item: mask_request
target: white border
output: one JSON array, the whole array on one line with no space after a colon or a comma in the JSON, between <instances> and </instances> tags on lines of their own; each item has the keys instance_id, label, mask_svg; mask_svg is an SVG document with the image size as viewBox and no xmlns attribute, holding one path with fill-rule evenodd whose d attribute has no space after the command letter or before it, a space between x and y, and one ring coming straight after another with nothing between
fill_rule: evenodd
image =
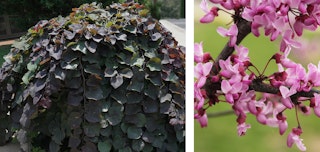
<instances>
[{"instance_id":1,"label":"white border","mask_svg":"<svg viewBox=\"0 0 320 152\"><path fill-rule=\"evenodd\" d=\"M186 102L186 152L193 152L194 150L194 97L193 85L194 79L194 63L193 59L194 53L193 54L194 44L194 0L185 0L186 2L186 11L185 9L186 15L186 71L186 98L185 96Z\"/></svg>"}]
</instances>

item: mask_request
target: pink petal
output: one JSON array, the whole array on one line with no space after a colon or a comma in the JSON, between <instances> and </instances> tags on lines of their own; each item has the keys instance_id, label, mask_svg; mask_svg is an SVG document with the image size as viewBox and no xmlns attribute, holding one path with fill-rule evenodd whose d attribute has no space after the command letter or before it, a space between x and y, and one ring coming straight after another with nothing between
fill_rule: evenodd
<instances>
[{"instance_id":1,"label":"pink petal","mask_svg":"<svg viewBox=\"0 0 320 152\"><path fill-rule=\"evenodd\" d=\"M209 12L203 16L200 20L201 23L209 23L213 22L213 21L215 17L213 13L211 12Z\"/></svg>"},{"instance_id":2,"label":"pink petal","mask_svg":"<svg viewBox=\"0 0 320 152\"><path fill-rule=\"evenodd\" d=\"M218 33L222 36L226 37L228 32L228 30L222 27L218 27L217 30Z\"/></svg>"},{"instance_id":3,"label":"pink petal","mask_svg":"<svg viewBox=\"0 0 320 152\"><path fill-rule=\"evenodd\" d=\"M318 115L316 116L320 117L320 107L318 106L319 107L314 107L314 111L315 115Z\"/></svg>"},{"instance_id":4,"label":"pink petal","mask_svg":"<svg viewBox=\"0 0 320 152\"><path fill-rule=\"evenodd\" d=\"M195 43L194 46L194 61L197 63L199 63L203 61L203 49L202 42L198 43Z\"/></svg>"},{"instance_id":5,"label":"pink petal","mask_svg":"<svg viewBox=\"0 0 320 152\"><path fill-rule=\"evenodd\" d=\"M234 104L234 100L233 95L228 93L228 94L225 95L226 99L227 102L231 104Z\"/></svg>"},{"instance_id":6,"label":"pink petal","mask_svg":"<svg viewBox=\"0 0 320 152\"><path fill-rule=\"evenodd\" d=\"M297 35L300 36L302 35L303 31L304 24L300 21L299 20L297 21L293 24L293 27Z\"/></svg>"},{"instance_id":7,"label":"pink petal","mask_svg":"<svg viewBox=\"0 0 320 152\"><path fill-rule=\"evenodd\" d=\"M245 135L246 131L248 131L246 130L252 127L248 124L243 123L241 124L240 125L238 124L237 128L239 137L240 136Z\"/></svg>"},{"instance_id":8,"label":"pink petal","mask_svg":"<svg viewBox=\"0 0 320 152\"><path fill-rule=\"evenodd\" d=\"M206 76L209 74L212 68L213 64L212 62L208 62L204 64L203 67L203 75Z\"/></svg>"},{"instance_id":9,"label":"pink petal","mask_svg":"<svg viewBox=\"0 0 320 152\"><path fill-rule=\"evenodd\" d=\"M292 147L292 146L294 142L293 137L296 136L296 135L291 132L290 132L287 138L287 145L288 147Z\"/></svg>"},{"instance_id":10,"label":"pink petal","mask_svg":"<svg viewBox=\"0 0 320 152\"><path fill-rule=\"evenodd\" d=\"M206 13L208 13L209 12L208 5L206 0L202 0L200 4L200 8Z\"/></svg>"},{"instance_id":11,"label":"pink petal","mask_svg":"<svg viewBox=\"0 0 320 152\"><path fill-rule=\"evenodd\" d=\"M279 126L279 131L280 135L283 135L287 129L288 128L288 124L287 121L280 121Z\"/></svg>"},{"instance_id":12,"label":"pink petal","mask_svg":"<svg viewBox=\"0 0 320 152\"><path fill-rule=\"evenodd\" d=\"M201 116L195 116L197 120L200 124L201 127L204 128L202 127L207 127L208 121L207 114L205 113Z\"/></svg>"},{"instance_id":13,"label":"pink petal","mask_svg":"<svg viewBox=\"0 0 320 152\"><path fill-rule=\"evenodd\" d=\"M283 86L279 86L281 87L279 89L283 98L287 98L296 93L297 92L295 87L293 85L290 89L290 91L287 87Z\"/></svg>"},{"instance_id":14,"label":"pink petal","mask_svg":"<svg viewBox=\"0 0 320 152\"><path fill-rule=\"evenodd\" d=\"M289 109L292 109L294 106L290 98L288 97L289 98L285 98L281 99L281 101L283 104L284 105Z\"/></svg>"},{"instance_id":15,"label":"pink petal","mask_svg":"<svg viewBox=\"0 0 320 152\"><path fill-rule=\"evenodd\" d=\"M198 88L202 88L204 85L207 79L207 77L203 77L203 76L199 78L197 82L198 82L197 85Z\"/></svg>"},{"instance_id":16,"label":"pink petal","mask_svg":"<svg viewBox=\"0 0 320 152\"><path fill-rule=\"evenodd\" d=\"M230 84L227 80L222 80L221 84L221 88L222 92L226 94L230 92L232 89L232 88Z\"/></svg>"},{"instance_id":17,"label":"pink petal","mask_svg":"<svg viewBox=\"0 0 320 152\"><path fill-rule=\"evenodd\" d=\"M267 121L267 117L263 114L258 114L256 118L258 122L265 125Z\"/></svg>"}]
</instances>

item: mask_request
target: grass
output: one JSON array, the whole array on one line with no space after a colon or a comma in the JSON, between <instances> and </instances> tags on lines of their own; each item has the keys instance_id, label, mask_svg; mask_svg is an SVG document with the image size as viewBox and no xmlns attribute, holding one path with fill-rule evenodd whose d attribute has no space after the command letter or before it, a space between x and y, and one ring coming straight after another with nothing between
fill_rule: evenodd
<instances>
[{"instance_id":1,"label":"grass","mask_svg":"<svg viewBox=\"0 0 320 152\"><path fill-rule=\"evenodd\" d=\"M236 123L236 115L231 115L214 118L209 118L209 123L207 128L200 128L200 125L195 120L195 146L195 152L257 152L255 151L264 152L268 152L272 151L281 152L299 152L295 145L291 148L286 147L286 139L288 134L292 128L297 126L294 110L287 110L286 114L288 118L289 127L285 134L281 136L278 131L278 128L271 128L257 123L254 116L248 116L247 122L251 124L251 129L248 130L246 135L241 137L237 136ZM241 44L249 48L249 55L252 62L261 71L265 66L270 57L278 50L279 44L278 42L270 42L268 38L263 36L263 35L257 38L252 35L248 35ZM214 30L221 25L214 24L203 24L195 23L195 42L203 42L204 51L209 52L213 55L213 58L215 58L228 40L228 38L223 38ZM299 114L301 126L304 132L301 137L303 138L308 151L312 152L320 150L320 135L319 131L320 123L320 119L313 114L307 117L301 114ZM207 112L213 112L222 111L231 109L231 107L224 103L219 103ZM266 75L268 75L277 68L273 60L266 70Z\"/></svg>"},{"instance_id":2,"label":"grass","mask_svg":"<svg viewBox=\"0 0 320 152\"><path fill-rule=\"evenodd\" d=\"M2 45L4 46L0 46L0 64L1 66L4 61L3 56L7 54L10 50L11 45Z\"/></svg>"}]
</instances>

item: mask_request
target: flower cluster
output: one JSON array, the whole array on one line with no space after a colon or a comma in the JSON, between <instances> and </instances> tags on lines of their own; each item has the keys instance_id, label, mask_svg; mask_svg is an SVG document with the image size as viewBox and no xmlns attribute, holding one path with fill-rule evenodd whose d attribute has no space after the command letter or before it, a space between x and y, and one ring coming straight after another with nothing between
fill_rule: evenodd
<instances>
[{"instance_id":1,"label":"flower cluster","mask_svg":"<svg viewBox=\"0 0 320 152\"><path fill-rule=\"evenodd\" d=\"M225 11L234 10L232 15L235 24L231 25L229 29L221 27L217 28L217 32L224 37L229 37L228 47L221 51L221 54L225 53L226 49L231 49L236 52L225 58L220 58L213 60L210 54L203 52L202 43L195 43L194 48L195 54L194 58L195 64L195 78L194 91L195 97L194 101L195 117L199 122L202 128L207 126L208 121L206 110L210 107L219 102L225 102L231 106L237 118L237 123L238 135L244 135L251 126L245 122L248 114L254 115L259 123L273 127L279 128L279 132L282 136L288 128L287 118L283 111L292 109L301 111L306 114L311 114L310 109L313 109L314 113L320 117L320 92L313 89L320 86L320 65L308 64L307 70L300 64L293 61L288 58L292 47L300 48L300 43L294 39L302 35L304 29L311 30L316 30L320 23L320 1L311 0L284 0L280 1L270 0L260 0L256 1L244 0L211 0L209 1L222 6L214 5L210 10L206 0L202 0L200 7L206 13L200 20L201 23L208 23L213 22L219 11ZM270 59L267 66L273 59L278 66L278 70L272 74L267 76L258 70L250 60L249 56L249 50L245 47L238 44L245 36L240 35L243 26L241 20L247 21L251 32L256 36L260 36L260 28L264 28L264 34L270 37L270 41L275 41L279 36L281 41L278 53L274 54ZM307 150L300 138L302 132L297 113L298 126L289 133L287 140L288 148L295 144L302 151ZM262 96L257 94L257 92L263 92ZM253 67L257 72L252 72Z\"/></svg>"}]
</instances>

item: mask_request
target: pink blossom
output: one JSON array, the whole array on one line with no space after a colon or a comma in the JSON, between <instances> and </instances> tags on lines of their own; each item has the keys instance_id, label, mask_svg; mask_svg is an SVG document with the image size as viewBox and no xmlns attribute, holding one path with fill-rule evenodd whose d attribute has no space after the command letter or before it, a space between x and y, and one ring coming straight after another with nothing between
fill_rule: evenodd
<instances>
[{"instance_id":1,"label":"pink blossom","mask_svg":"<svg viewBox=\"0 0 320 152\"><path fill-rule=\"evenodd\" d=\"M251 125L250 124L242 123L240 125L239 123L237 127L238 133L238 135L241 136L245 135L245 134L247 130L247 129L251 128Z\"/></svg>"},{"instance_id":2,"label":"pink blossom","mask_svg":"<svg viewBox=\"0 0 320 152\"><path fill-rule=\"evenodd\" d=\"M285 51L288 47L290 48L291 46L297 48L301 47L301 44L298 42L294 40L293 39L293 34L291 30L286 30L283 35L283 38L280 45L280 50L281 52L285 52Z\"/></svg>"},{"instance_id":3,"label":"pink blossom","mask_svg":"<svg viewBox=\"0 0 320 152\"><path fill-rule=\"evenodd\" d=\"M208 122L207 114L206 113L204 109L200 109L197 114L194 115L194 118L198 120L197 121L201 124L200 125L202 128L207 126Z\"/></svg>"},{"instance_id":4,"label":"pink blossom","mask_svg":"<svg viewBox=\"0 0 320 152\"><path fill-rule=\"evenodd\" d=\"M248 56L249 52L248 48L245 47L241 45L242 46L237 46L236 44L235 49L236 53L237 51L237 58L235 59L236 63L243 63L251 60L249 58Z\"/></svg>"},{"instance_id":5,"label":"pink blossom","mask_svg":"<svg viewBox=\"0 0 320 152\"><path fill-rule=\"evenodd\" d=\"M195 43L194 46L194 61L197 63L199 63L203 61L203 49L202 42L198 43Z\"/></svg>"},{"instance_id":6,"label":"pink blossom","mask_svg":"<svg viewBox=\"0 0 320 152\"><path fill-rule=\"evenodd\" d=\"M197 110L201 109L203 107L205 99L202 92L200 88L196 87L199 85L196 83L194 85L194 93L195 101L194 108Z\"/></svg>"},{"instance_id":7,"label":"pink blossom","mask_svg":"<svg viewBox=\"0 0 320 152\"><path fill-rule=\"evenodd\" d=\"M312 83L312 85L316 87L320 86L320 63L319 61L318 66L314 66L316 65L310 63L309 65L308 63L308 70L307 77L307 81Z\"/></svg>"},{"instance_id":8,"label":"pink blossom","mask_svg":"<svg viewBox=\"0 0 320 152\"><path fill-rule=\"evenodd\" d=\"M224 61L225 60L221 60L220 59L219 64L221 68L221 72L220 73L223 77L227 78L236 77L234 76L239 75L239 66L241 65L237 64L233 65L232 64L230 60L230 58L228 58L228 59ZM240 78L237 80L241 80Z\"/></svg>"},{"instance_id":9,"label":"pink blossom","mask_svg":"<svg viewBox=\"0 0 320 152\"><path fill-rule=\"evenodd\" d=\"M198 43L195 43L194 46L194 61L197 63L204 62L202 63L210 62L208 61L212 60L212 58L210 54L211 53L206 52L205 54L203 51L203 47L202 42Z\"/></svg>"},{"instance_id":10,"label":"pink blossom","mask_svg":"<svg viewBox=\"0 0 320 152\"><path fill-rule=\"evenodd\" d=\"M282 96L281 102L288 108L290 109L293 108L294 105L293 104L291 100L290 96L295 95L293 94L297 93L297 85L295 85L290 88L290 89L285 86L280 86L280 88L279 89Z\"/></svg>"},{"instance_id":11,"label":"pink blossom","mask_svg":"<svg viewBox=\"0 0 320 152\"><path fill-rule=\"evenodd\" d=\"M209 63L198 63L195 68L194 73L194 74L198 81L197 82L197 87L200 88L205 84L207 77L209 74L212 68L213 64L212 62L207 62Z\"/></svg>"},{"instance_id":12,"label":"pink blossom","mask_svg":"<svg viewBox=\"0 0 320 152\"><path fill-rule=\"evenodd\" d=\"M314 97L312 98L311 99L310 108L311 106L314 110L314 112L319 118L320 116L320 94L314 93Z\"/></svg>"},{"instance_id":13,"label":"pink blossom","mask_svg":"<svg viewBox=\"0 0 320 152\"><path fill-rule=\"evenodd\" d=\"M217 15L218 17L218 10L220 10L216 7L212 7L210 11L208 8L208 5L206 0L202 0L201 5L200 3L200 8L206 13L200 20L201 23L211 23L214 19Z\"/></svg>"},{"instance_id":14,"label":"pink blossom","mask_svg":"<svg viewBox=\"0 0 320 152\"><path fill-rule=\"evenodd\" d=\"M306 151L306 147L305 146L302 142L302 139L300 139L300 134L301 136L302 131L300 127L296 128L293 128L291 132L289 134L287 140L287 145L288 147L292 147L293 144L297 144L295 145L300 149L298 150L305 151Z\"/></svg>"},{"instance_id":15,"label":"pink blossom","mask_svg":"<svg viewBox=\"0 0 320 152\"><path fill-rule=\"evenodd\" d=\"M226 28L219 27L217 28L217 32L222 36L226 37L230 37L229 46L232 47L236 45L237 36L238 32L238 28L237 28L236 24L234 24L228 29L230 30L224 29Z\"/></svg>"},{"instance_id":16,"label":"pink blossom","mask_svg":"<svg viewBox=\"0 0 320 152\"><path fill-rule=\"evenodd\" d=\"M226 95L226 99L229 103L233 104L234 102L234 98L236 98L236 100L239 96L238 92L239 93L244 92L248 90L248 86L245 85L241 82L237 82L231 85L228 80L222 80L221 84L221 88L222 92Z\"/></svg>"}]
</instances>

